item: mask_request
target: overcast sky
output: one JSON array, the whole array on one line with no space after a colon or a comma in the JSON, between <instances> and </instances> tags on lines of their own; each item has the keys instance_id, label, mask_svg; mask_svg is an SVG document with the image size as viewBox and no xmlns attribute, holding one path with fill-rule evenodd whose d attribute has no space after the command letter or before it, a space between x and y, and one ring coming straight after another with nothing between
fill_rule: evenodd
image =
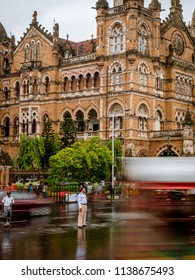
<instances>
[{"instance_id":1,"label":"overcast sky","mask_svg":"<svg viewBox=\"0 0 195 280\"><path fill-rule=\"evenodd\" d=\"M53 22L59 23L60 37L65 38L68 33L69 35L69 39L73 41L80 41L90 39L92 34L96 38L96 10L91 8L94 7L97 0L0 0L0 21L6 29L8 36L15 35L16 41L17 42L26 30L31 22L33 12L36 10L38 13L38 22L44 26L49 32L53 33ZM180 0L183 8L184 21L189 22L192 18L192 14L195 8L195 0ZM164 18L168 15L170 6L171 0L160 0L163 9L167 10L161 13L162 18ZM145 7L147 7L151 0L145 0ZM113 4L113 0L109 0L109 5L111 8Z\"/></svg>"}]
</instances>

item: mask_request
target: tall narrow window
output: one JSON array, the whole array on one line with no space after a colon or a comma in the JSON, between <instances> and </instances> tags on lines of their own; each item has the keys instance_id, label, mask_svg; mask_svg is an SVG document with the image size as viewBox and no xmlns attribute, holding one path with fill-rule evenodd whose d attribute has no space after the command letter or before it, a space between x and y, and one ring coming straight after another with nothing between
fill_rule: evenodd
<instances>
[{"instance_id":1,"label":"tall narrow window","mask_svg":"<svg viewBox=\"0 0 195 280\"><path fill-rule=\"evenodd\" d=\"M149 40L149 35L145 26L145 25L142 24L139 28L138 31L138 52L143 53L141 54L145 55L149 54L149 48L148 44Z\"/></svg>"},{"instance_id":2,"label":"tall narrow window","mask_svg":"<svg viewBox=\"0 0 195 280\"><path fill-rule=\"evenodd\" d=\"M122 26L120 24L116 24L112 30L110 35L109 42L109 48L111 53L119 53L124 51L124 32Z\"/></svg>"},{"instance_id":3,"label":"tall narrow window","mask_svg":"<svg viewBox=\"0 0 195 280\"><path fill-rule=\"evenodd\" d=\"M49 93L50 88L49 87L49 77L47 76L45 77L44 86L44 91L45 93Z\"/></svg>"},{"instance_id":4,"label":"tall narrow window","mask_svg":"<svg viewBox=\"0 0 195 280\"><path fill-rule=\"evenodd\" d=\"M20 85L18 81L17 81L15 85L15 96L17 99L20 95Z\"/></svg>"},{"instance_id":5,"label":"tall narrow window","mask_svg":"<svg viewBox=\"0 0 195 280\"><path fill-rule=\"evenodd\" d=\"M36 47L36 54L37 58L36 59L37 61L41 61L41 47L40 42L37 42Z\"/></svg>"}]
</instances>

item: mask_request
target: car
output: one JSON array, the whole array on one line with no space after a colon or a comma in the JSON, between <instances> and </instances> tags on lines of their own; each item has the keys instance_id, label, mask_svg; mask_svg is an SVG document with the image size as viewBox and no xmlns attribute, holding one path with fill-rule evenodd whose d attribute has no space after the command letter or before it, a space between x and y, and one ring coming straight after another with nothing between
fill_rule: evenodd
<instances>
[{"instance_id":1,"label":"car","mask_svg":"<svg viewBox=\"0 0 195 280\"><path fill-rule=\"evenodd\" d=\"M171 190L167 192L167 199L172 200L183 200L185 199L185 195L183 191L177 190Z\"/></svg>"},{"instance_id":2,"label":"car","mask_svg":"<svg viewBox=\"0 0 195 280\"><path fill-rule=\"evenodd\" d=\"M52 204L55 202L48 200L50 199L37 199L36 195L18 191L13 191L12 190L11 195L14 199L15 202L12 207L12 218L15 219L19 218L22 216L36 216L49 215L52 211ZM5 189L4 191L0 191L0 210L2 214L2 199L7 195L7 191Z\"/></svg>"}]
</instances>

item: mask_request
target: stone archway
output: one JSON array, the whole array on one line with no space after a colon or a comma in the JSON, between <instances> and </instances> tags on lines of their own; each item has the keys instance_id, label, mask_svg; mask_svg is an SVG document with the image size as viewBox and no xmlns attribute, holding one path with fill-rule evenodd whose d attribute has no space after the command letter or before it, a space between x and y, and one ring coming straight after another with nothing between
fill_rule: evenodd
<instances>
[{"instance_id":1,"label":"stone archway","mask_svg":"<svg viewBox=\"0 0 195 280\"><path fill-rule=\"evenodd\" d=\"M159 148L156 153L156 157L168 157L166 156L173 157L178 157L180 156L179 152L177 148L170 144L171 145L165 145Z\"/></svg>"}]
</instances>

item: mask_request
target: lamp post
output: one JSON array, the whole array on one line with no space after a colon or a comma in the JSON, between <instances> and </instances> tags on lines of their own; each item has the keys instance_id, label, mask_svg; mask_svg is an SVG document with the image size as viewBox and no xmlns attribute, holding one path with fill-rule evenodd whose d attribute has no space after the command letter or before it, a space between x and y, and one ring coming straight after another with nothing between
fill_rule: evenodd
<instances>
[{"instance_id":1,"label":"lamp post","mask_svg":"<svg viewBox=\"0 0 195 280\"><path fill-rule=\"evenodd\" d=\"M114 112L112 115L112 191L111 198L112 198L114 187Z\"/></svg>"}]
</instances>

